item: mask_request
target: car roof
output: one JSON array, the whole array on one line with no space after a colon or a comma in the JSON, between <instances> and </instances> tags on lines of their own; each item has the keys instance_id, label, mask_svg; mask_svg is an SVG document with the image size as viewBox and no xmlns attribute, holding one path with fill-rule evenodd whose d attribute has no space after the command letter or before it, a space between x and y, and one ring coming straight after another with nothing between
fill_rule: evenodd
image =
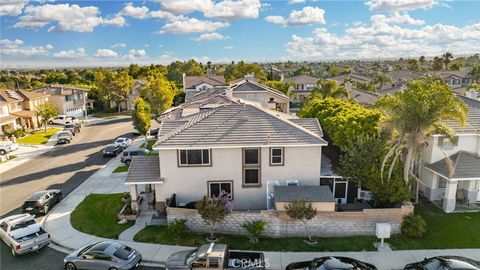
<instances>
[{"instance_id":1,"label":"car roof","mask_svg":"<svg viewBox=\"0 0 480 270\"><path fill-rule=\"evenodd\" d=\"M108 146L107 144L105 148L116 147L118 146L114 144L108 144Z\"/></svg>"},{"instance_id":2,"label":"car roof","mask_svg":"<svg viewBox=\"0 0 480 270\"><path fill-rule=\"evenodd\" d=\"M99 252L103 252L112 244L114 243L110 242L104 241L106 242L100 242L92 246L89 250L90 251Z\"/></svg>"},{"instance_id":3,"label":"car roof","mask_svg":"<svg viewBox=\"0 0 480 270\"><path fill-rule=\"evenodd\" d=\"M44 191L39 191L32 194L27 200L28 201L41 199L40 198L50 191L46 190L42 190Z\"/></svg>"}]
</instances>

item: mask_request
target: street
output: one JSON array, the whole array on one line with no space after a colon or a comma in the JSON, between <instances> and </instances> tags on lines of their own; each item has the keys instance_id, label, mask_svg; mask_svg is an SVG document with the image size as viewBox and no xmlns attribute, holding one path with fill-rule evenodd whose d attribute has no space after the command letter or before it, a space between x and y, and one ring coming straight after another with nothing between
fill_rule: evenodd
<instances>
[{"instance_id":1,"label":"street","mask_svg":"<svg viewBox=\"0 0 480 270\"><path fill-rule=\"evenodd\" d=\"M103 158L100 152L105 145L113 142L115 138L122 136L131 137L132 124L130 117L123 117L105 122L83 127L70 144L58 145L51 150L6 172L1 172L0 185L0 213L1 217L19 213L20 207L26 198L36 191L47 189L61 189L65 197L79 185L111 159ZM67 255L48 247L33 253L15 257L11 255L10 250L2 240L1 247L0 269L6 269L11 270L20 269L24 270L63 269L63 258ZM155 269L157 268L141 267L138 269Z\"/></svg>"}]
</instances>

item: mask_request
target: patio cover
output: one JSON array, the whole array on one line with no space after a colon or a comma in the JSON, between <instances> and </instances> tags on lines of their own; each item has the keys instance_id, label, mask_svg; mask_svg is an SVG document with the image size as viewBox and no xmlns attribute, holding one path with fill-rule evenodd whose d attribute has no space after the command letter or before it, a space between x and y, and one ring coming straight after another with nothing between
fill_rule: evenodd
<instances>
[{"instance_id":1,"label":"patio cover","mask_svg":"<svg viewBox=\"0 0 480 270\"><path fill-rule=\"evenodd\" d=\"M465 151L460 151L448 157L451 159L453 167L453 172L452 177L449 177L449 167L447 162L447 158L445 158L436 162L426 165L426 167L435 173L440 175L446 178L453 179L480 179L480 157Z\"/></svg>"},{"instance_id":2,"label":"patio cover","mask_svg":"<svg viewBox=\"0 0 480 270\"><path fill-rule=\"evenodd\" d=\"M134 156L131 163L129 167L127 178L125 182L127 185L134 184L152 184L160 182L160 178L159 157L157 156Z\"/></svg>"},{"instance_id":3,"label":"patio cover","mask_svg":"<svg viewBox=\"0 0 480 270\"><path fill-rule=\"evenodd\" d=\"M276 202L292 202L300 200L303 200L307 202L335 202L332 192L328 186L274 186L274 197Z\"/></svg>"}]
</instances>

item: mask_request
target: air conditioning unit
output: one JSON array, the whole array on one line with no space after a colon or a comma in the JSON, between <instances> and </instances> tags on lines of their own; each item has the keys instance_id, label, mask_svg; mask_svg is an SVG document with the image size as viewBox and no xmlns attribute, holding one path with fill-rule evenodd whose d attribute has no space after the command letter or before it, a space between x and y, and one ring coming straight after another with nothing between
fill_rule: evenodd
<instances>
[{"instance_id":1,"label":"air conditioning unit","mask_svg":"<svg viewBox=\"0 0 480 270\"><path fill-rule=\"evenodd\" d=\"M365 190L363 190L359 189L358 191L357 198L360 199L365 200L369 201L367 200L372 200L373 195L371 191Z\"/></svg>"},{"instance_id":2,"label":"air conditioning unit","mask_svg":"<svg viewBox=\"0 0 480 270\"><path fill-rule=\"evenodd\" d=\"M286 186L299 186L299 181L297 180L287 180L286 182Z\"/></svg>"}]
</instances>

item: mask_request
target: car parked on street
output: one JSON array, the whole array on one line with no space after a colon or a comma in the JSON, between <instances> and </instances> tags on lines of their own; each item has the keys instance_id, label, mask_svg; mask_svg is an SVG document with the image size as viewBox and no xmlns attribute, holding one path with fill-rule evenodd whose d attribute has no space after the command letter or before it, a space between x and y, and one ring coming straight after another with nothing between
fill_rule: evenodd
<instances>
[{"instance_id":1,"label":"car parked on street","mask_svg":"<svg viewBox=\"0 0 480 270\"><path fill-rule=\"evenodd\" d=\"M69 130L67 131L73 132L71 133L75 136L76 133L80 132L80 125L78 124L68 124L64 126L64 130Z\"/></svg>"},{"instance_id":2,"label":"car parked on street","mask_svg":"<svg viewBox=\"0 0 480 270\"><path fill-rule=\"evenodd\" d=\"M5 141L0 141L0 155L6 155L6 154L14 151L19 149L19 145L16 143Z\"/></svg>"},{"instance_id":3,"label":"car parked on street","mask_svg":"<svg viewBox=\"0 0 480 270\"><path fill-rule=\"evenodd\" d=\"M142 148L138 148L136 149L128 149L124 150L120 161L128 166L131 164L132 158L134 156L144 156L149 153L151 153L146 149Z\"/></svg>"},{"instance_id":4,"label":"car parked on street","mask_svg":"<svg viewBox=\"0 0 480 270\"><path fill-rule=\"evenodd\" d=\"M124 149L131 145L132 144L132 140L128 138L124 137L120 137L116 139L114 143L116 145L118 145Z\"/></svg>"},{"instance_id":5,"label":"car parked on street","mask_svg":"<svg viewBox=\"0 0 480 270\"><path fill-rule=\"evenodd\" d=\"M149 134L151 136L155 136L153 137L158 138L159 128L154 128L156 129L150 129Z\"/></svg>"},{"instance_id":6,"label":"car parked on street","mask_svg":"<svg viewBox=\"0 0 480 270\"><path fill-rule=\"evenodd\" d=\"M58 189L54 189L50 190L45 190L36 192L31 195L24 203L21 208L23 213L37 214L41 213L43 214L47 214L49 210L57 204L62 200L62 191Z\"/></svg>"},{"instance_id":7,"label":"car parked on street","mask_svg":"<svg viewBox=\"0 0 480 270\"><path fill-rule=\"evenodd\" d=\"M57 144L63 144L70 143L72 139L72 137L71 132L67 131L63 131L59 133L57 137Z\"/></svg>"},{"instance_id":8,"label":"car parked on street","mask_svg":"<svg viewBox=\"0 0 480 270\"><path fill-rule=\"evenodd\" d=\"M12 255L18 255L36 251L50 244L50 235L37 223L32 215L28 214L19 214L17 215L10 216L0 220L0 237L11 250Z\"/></svg>"},{"instance_id":9,"label":"car parked on street","mask_svg":"<svg viewBox=\"0 0 480 270\"><path fill-rule=\"evenodd\" d=\"M115 157L120 153L124 150L123 149L120 145L114 144L108 144L102 151L103 157Z\"/></svg>"},{"instance_id":10,"label":"car parked on street","mask_svg":"<svg viewBox=\"0 0 480 270\"><path fill-rule=\"evenodd\" d=\"M55 117L50 119L48 122L48 124L53 125L51 124L66 125L71 123L75 123L75 118L69 117L71 116L63 115L59 115Z\"/></svg>"},{"instance_id":11,"label":"car parked on street","mask_svg":"<svg viewBox=\"0 0 480 270\"><path fill-rule=\"evenodd\" d=\"M141 135L140 134L139 131L135 128L133 128L132 131L132 135L137 136Z\"/></svg>"},{"instance_id":12,"label":"car parked on street","mask_svg":"<svg viewBox=\"0 0 480 270\"><path fill-rule=\"evenodd\" d=\"M439 257L426 258L422 261L406 265L403 270L438 270L436 269L443 270L480 270L480 262L465 257L457 256L437 256Z\"/></svg>"},{"instance_id":13,"label":"car parked on street","mask_svg":"<svg viewBox=\"0 0 480 270\"><path fill-rule=\"evenodd\" d=\"M97 270L110 270L114 269L119 270L126 270L135 269L140 263L142 259L142 255L134 249L120 243L105 241L83 247L66 256L64 260L64 266L66 270L94 269Z\"/></svg>"},{"instance_id":14,"label":"car parked on street","mask_svg":"<svg viewBox=\"0 0 480 270\"><path fill-rule=\"evenodd\" d=\"M338 257L328 256L324 257L316 258L311 261L296 262L289 264L286 268L286 270L298 270L296 269L315 270L319 269L326 270L353 270L351 269L360 270L378 270L374 265L357 260L352 258L344 257Z\"/></svg>"}]
</instances>

